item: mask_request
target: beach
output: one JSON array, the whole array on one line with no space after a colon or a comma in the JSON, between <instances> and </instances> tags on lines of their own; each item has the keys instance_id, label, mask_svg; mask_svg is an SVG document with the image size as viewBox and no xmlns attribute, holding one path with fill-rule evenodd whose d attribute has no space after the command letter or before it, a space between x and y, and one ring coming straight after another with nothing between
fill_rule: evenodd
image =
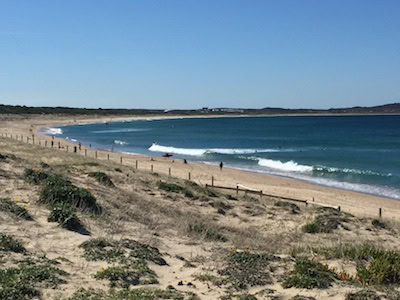
<instances>
[{"instance_id":1,"label":"beach","mask_svg":"<svg viewBox=\"0 0 400 300\"><path fill-rule=\"evenodd\" d=\"M400 206L397 200L315 185L287 178L267 175L209 164L179 159L121 153L82 147L80 151L76 142L39 134L42 126L54 128L62 124L97 122L110 122L110 118L74 118L59 116L21 116L2 117L0 135L0 226L1 236L0 251L8 254L3 268L12 268L30 280L22 283L25 287L38 278L44 282L35 283L34 287L44 300L51 299L73 300L80 299L82 293L103 295L98 299L128 299L124 296L111 298L106 293L135 293L152 296L137 299L160 299L155 292L167 299L244 299L250 295L255 299L284 299L326 299L341 300L351 293L364 293L363 278L357 267L358 252L372 260L377 253L385 258L389 256L398 257L400 246L398 239ZM305 257L309 258L304 281L292 283L298 265ZM21 289L15 285L12 277L7 286L10 293L19 294ZM59 211L67 220L53 218ZM317 269L317 274L307 275L309 268ZM32 268L43 276L30 276ZM324 277L327 272L331 274L327 284ZM367 280L376 280L375 273L379 269ZM123 116L123 120L137 118ZM49 280L46 272L53 272ZM44 284L52 279L52 286ZM378 218L380 208L383 216Z\"/></svg>"},{"instance_id":2,"label":"beach","mask_svg":"<svg viewBox=\"0 0 400 300\"><path fill-rule=\"evenodd\" d=\"M221 171L218 166L188 161L187 165L180 160L175 160L171 158L163 158L158 155L150 156L120 153L97 149L82 148L76 155L84 155L85 151L87 156L105 160L109 159L116 162L121 162L126 165L151 172L167 174L180 178L189 179L201 185L212 184L212 177L215 185L233 188L239 185L270 195L307 201L312 204L314 202L339 207L344 211L360 217L377 217L381 208L384 218L397 219L400 214L400 201L351 191L316 185L297 180L282 177L265 175L236 169L225 168ZM1 120L1 128L0 132L14 138L23 136L26 143L26 137L30 137L35 134L35 143L44 146L46 139L48 143L46 147L50 147L52 137L39 134L40 127L49 127L64 124L107 122L121 120L133 120L155 118L163 118L163 116L117 116L97 117L43 116L3 116ZM57 151L66 151L73 152L74 146L78 146L69 141L54 137L55 156ZM63 146L58 150L58 141ZM29 143L34 141L30 138Z\"/></svg>"}]
</instances>

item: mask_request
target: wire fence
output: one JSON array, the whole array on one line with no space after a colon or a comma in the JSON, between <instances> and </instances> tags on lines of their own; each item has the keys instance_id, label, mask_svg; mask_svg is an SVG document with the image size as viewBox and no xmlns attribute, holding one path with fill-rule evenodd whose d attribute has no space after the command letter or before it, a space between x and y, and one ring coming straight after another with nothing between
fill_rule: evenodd
<instances>
[{"instance_id":1,"label":"wire fence","mask_svg":"<svg viewBox=\"0 0 400 300\"><path fill-rule=\"evenodd\" d=\"M64 144L60 141L56 141L54 137L43 140L37 139L35 135L23 136L22 134L16 135L2 132L1 137L10 138L18 141L51 149L73 153L98 160L105 160L127 166L132 167L137 170L148 171L152 173L159 172L175 178L184 179L195 182L208 188L225 190L238 194L240 193L258 195L261 199L264 197L268 197L276 199L300 203L304 204L305 206L312 205L333 208L341 212L341 207L317 202L313 199L312 201L280 196L266 193L261 190L258 190L238 184L234 187L216 185L215 182L217 178L216 176L208 174L194 174L192 170L187 171L186 176L177 176L180 175L185 174L185 172L173 172L173 168L170 166L165 166L166 162L172 162L170 161L165 161L161 164L152 158L147 162L123 155L115 152L111 152L105 149L95 149L84 147L80 144ZM379 218L382 218L383 212L382 208L379 208L378 213Z\"/></svg>"}]
</instances>

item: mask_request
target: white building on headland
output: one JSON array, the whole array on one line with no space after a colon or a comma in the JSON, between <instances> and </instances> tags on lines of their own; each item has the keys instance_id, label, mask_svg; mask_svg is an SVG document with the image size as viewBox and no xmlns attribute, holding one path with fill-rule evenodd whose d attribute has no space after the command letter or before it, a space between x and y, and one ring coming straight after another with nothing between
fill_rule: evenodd
<instances>
[{"instance_id":1,"label":"white building on headland","mask_svg":"<svg viewBox=\"0 0 400 300\"><path fill-rule=\"evenodd\" d=\"M244 110L243 109L233 108L212 108L214 109L210 109L214 112L220 112L237 113L244 113Z\"/></svg>"}]
</instances>

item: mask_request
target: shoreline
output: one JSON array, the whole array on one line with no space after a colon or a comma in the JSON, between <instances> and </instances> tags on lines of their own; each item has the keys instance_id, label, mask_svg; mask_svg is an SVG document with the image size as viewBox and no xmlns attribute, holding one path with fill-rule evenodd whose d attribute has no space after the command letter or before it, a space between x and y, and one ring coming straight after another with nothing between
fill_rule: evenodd
<instances>
[{"instance_id":1,"label":"shoreline","mask_svg":"<svg viewBox=\"0 0 400 300\"><path fill-rule=\"evenodd\" d=\"M348 190L311 183L302 180L282 176L265 174L226 167L221 173L218 166L199 162L191 162L186 165L181 162L156 156L153 157L141 154L128 154L120 152L113 152L103 149L89 149L82 146L92 156L94 151L99 157L109 156L110 160L117 161L120 157L124 157L124 164L134 166L133 160L138 161L141 170L149 170L154 167L154 172L168 173L168 170L172 168L172 175L181 178L186 178L191 172L192 180L200 184L210 183L211 177L215 176L216 185L229 186L236 184L242 184L278 197L285 197L322 203L329 205L341 206L342 210L361 216L378 216L379 207L384 209L384 217L397 218L400 213L400 200ZM21 123L21 120L14 120L0 121L8 126L2 131L17 135L28 135L33 133L48 141L52 140L52 136L47 136L40 132L40 127L46 127L77 124L82 123L100 123L114 121L153 119L200 118L206 118L211 116L155 116L115 116L84 118L57 117L52 119L36 118L25 118ZM55 143L61 142L65 145L76 146L73 142L54 136ZM239 116L226 116L230 118Z\"/></svg>"}]
</instances>

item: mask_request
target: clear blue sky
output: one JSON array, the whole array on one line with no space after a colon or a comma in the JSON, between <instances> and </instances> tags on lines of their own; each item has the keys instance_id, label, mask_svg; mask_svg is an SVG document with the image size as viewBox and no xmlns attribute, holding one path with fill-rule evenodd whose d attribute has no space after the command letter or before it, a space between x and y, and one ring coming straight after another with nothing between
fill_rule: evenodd
<instances>
[{"instance_id":1,"label":"clear blue sky","mask_svg":"<svg viewBox=\"0 0 400 300\"><path fill-rule=\"evenodd\" d=\"M114 0L0 0L0 103L40 106L151 108L239 107L259 108L268 106L294 108L300 107L321 108L381 104L400 101L400 0L242 0Z\"/></svg>"}]
</instances>

